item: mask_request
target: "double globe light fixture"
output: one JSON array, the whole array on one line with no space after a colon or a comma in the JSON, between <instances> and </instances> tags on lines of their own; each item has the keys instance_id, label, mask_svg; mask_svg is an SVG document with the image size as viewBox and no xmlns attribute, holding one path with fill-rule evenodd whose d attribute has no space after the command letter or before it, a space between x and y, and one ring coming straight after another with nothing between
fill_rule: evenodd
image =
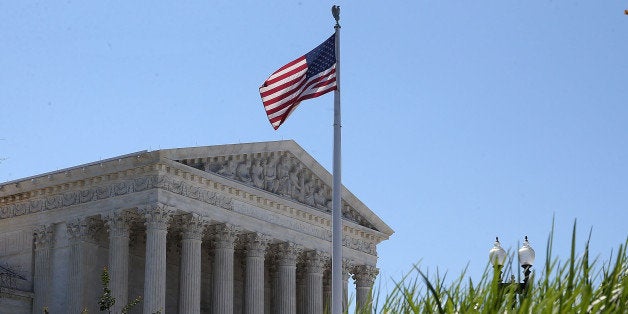
<instances>
[{"instance_id":1,"label":"double globe light fixture","mask_svg":"<svg viewBox=\"0 0 628 314\"><path fill-rule=\"evenodd\" d=\"M520 292L526 287L531 272L530 268L531 268L534 262L535 258L535 253L529 243L527 235L522 246L518 251L518 257L520 265L523 269L524 275L524 279L523 283L519 284ZM489 259L496 271L498 271L501 278L501 269L503 266L506 259L507 255L506 251L502 247L497 236L495 241L494 246L489 252Z\"/></svg>"}]
</instances>

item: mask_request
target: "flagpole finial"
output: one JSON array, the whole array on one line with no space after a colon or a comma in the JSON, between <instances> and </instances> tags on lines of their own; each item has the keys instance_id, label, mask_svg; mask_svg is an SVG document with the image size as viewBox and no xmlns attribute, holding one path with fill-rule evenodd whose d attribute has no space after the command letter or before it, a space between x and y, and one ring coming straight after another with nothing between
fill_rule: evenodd
<instances>
[{"instance_id":1,"label":"flagpole finial","mask_svg":"<svg viewBox=\"0 0 628 314\"><path fill-rule=\"evenodd\" d=\"M335 28L339 28L340 26L339 22L340 18L340 6L336 5L333 5L331 11L332 9L332 14L336 22Z\"/></svg>"}]
</instances>

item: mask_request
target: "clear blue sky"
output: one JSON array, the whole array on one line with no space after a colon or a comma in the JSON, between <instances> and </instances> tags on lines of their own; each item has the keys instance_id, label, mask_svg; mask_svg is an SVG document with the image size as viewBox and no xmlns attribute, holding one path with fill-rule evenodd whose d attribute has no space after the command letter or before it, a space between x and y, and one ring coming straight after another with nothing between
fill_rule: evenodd
<instances>
[{"instance_id":1,"label":"clear blue sky","mask_svg":"<svg viewBox=\"0 0 628 314\"><path fill-rule=\"evenodd\" d=\"M484 270L495 235L499 235L506 248L514 249L527 234L541 262L544 258L544 248L554 214L556 218L555 252L567 257L573 219L579 219L578 246L580 250L591 227L593 251L605 258L628 236L628 17L628 1L429 1L400 2L256 1L200 1L164 3L151 1L80 2L8 1L0 3L0 153L0 183L139 150L293 139L331 171L332 147L333 95L329 94L303 103L277 132L266 120L257 87L278 67L314 48L333 32L332 3L341 5L342 41L343 183L397 232L379 248L382 279L398 278L420 259L423 267L448 273L455 278L469 262L469 275L476 277Z\"/></svg>"}]
</instances>

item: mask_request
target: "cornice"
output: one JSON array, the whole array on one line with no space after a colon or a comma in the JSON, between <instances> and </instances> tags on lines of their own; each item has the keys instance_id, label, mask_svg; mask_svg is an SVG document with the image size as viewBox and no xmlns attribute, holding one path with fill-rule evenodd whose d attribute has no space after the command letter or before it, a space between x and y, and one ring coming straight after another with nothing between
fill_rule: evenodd
<instances>
[{"instance_id":1,"label":"cornice","mask_svg":"<svg viewBox=\"0 0 628 314\"><path fill-rule=\"evenodd\" d=\"M120 177L122 178L135 175L140 171L149 171L158 159L158 153L142 151L135 153L59 170L8 182L0 183L0 206L10 202L24 200L37 195L55 193L78 186L92 185Z\"/></svg>"},{"instance_id":2,"label":"cornice","mask_svg":"<svg viewBox=\"0 0 628 314\"><path fill-rule=\"evenodd\" d=\"M288 152L293 155L318 177L329 185L332 181L332 175L326 170L298 144L292 140L233 144L158 150L149 152L141 151L42 174L12 181L0 183L0 206L22 201L35 197L60 193L93 178L105 181L106 176L120 174L121 169L135 169L150 165L154 165L161 160L168 159L168 160L201 159L213 156L217 157L222 156L251 155L262 153ZM343 187L342 196L343 202L349 204L346 209L355 208L364 219L374 224L376 229L387 239L394 231L388 226L347 189Z\"/></svg>"},{"instance_id":3,"label":"cornice","mask_svg":"<svg viewBox=\"0 0 628 314\"><path fill-rule=\"evenodd\" d=\"M313 226L328 230L331 225L331 215L308 207L291 200L217 175L192 168L163 157L155 163L134 168L121 170L96 176L44 187L15 195L0 197L0 219L4 219L63 208L152 189L161 189L228 210L234 210L234 199ZM343 220L344 242L347 247L376 256L375 244L387 239L387 235L375 230L364 227L350 221ZM324 239L331 238L328 234Z\"/></svg>"}]
</instances>

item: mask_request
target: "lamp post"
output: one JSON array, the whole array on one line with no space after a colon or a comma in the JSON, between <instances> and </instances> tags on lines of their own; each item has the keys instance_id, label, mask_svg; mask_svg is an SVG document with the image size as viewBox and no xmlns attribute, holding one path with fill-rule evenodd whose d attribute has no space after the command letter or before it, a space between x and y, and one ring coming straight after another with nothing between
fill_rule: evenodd
<instances>
[{"instance_id":1,"label":"lamp post","mask_svg":"<svg viewBox=\"0 0 628 314\"><path fill-rule=\"evenodd\" d=\"M502 269L507 255L506 251L502 247L497 236L493 247L489 252L489 259L494 268L500 288L510 287L516 284L516 293L522 293L525 291L531 272L530 268L532 267L535 257L535 253L529 243L527 235L522 246L518 251L518 259L524 273L524 280L520 283L515 283L513 274L510 282L501 282Z\"/></svg>"},{"instance_id":2,"label":"lamp post","mask_svg":"<svg viewBox=\"0 0 628 314\"><path fill-rule=\"evenodd\" d=\"M535 258L535 252L530 245L527 236L526 236L522 247L518 251L518 255L520 264L524 271L524 279L523 286L524 290L527 283L531 272L530 268L531 268L534 262Z\"/></svg>"}]
</instances>

